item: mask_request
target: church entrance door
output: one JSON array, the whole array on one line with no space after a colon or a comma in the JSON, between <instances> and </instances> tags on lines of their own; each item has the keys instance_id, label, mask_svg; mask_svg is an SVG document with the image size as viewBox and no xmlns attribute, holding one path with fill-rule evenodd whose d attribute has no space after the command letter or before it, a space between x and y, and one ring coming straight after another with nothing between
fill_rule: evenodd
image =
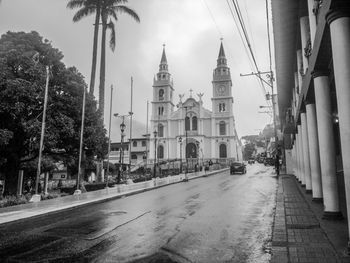
<instances>
[{"instance_id":1,"label":"church entrance door","mask_svg":"<svg viewBox=\"0 0 350 263\"><path fill-rule=\"evenodd\" d=\"M195 144L193 143L188 143L186 147L186 158L195 158L193 159L197 158L197 148Z\"/></svg>"}]
</instances>

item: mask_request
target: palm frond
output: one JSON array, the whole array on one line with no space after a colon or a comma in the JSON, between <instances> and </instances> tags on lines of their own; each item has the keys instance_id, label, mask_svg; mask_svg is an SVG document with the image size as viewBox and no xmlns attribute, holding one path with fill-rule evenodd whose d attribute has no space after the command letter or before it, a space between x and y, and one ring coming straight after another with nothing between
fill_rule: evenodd
<instances>
[{"instance_id":1,"label":"palm frond","mask_svg":"<svg viewBox=\"0 0 350 263\"><path fill-rule=\"evenodd\" d=\"M73 9L78 8L83 6L86 1L87 0L70 0L67 4L67 8Z\"/></svg>"},{"instance_id":2,"label":"palm frond","mask_svg":"<svg viewBox=\"0 0 350 263\"><path fill-rule=\"evenodd\" d=\"M116 38L115 25L111 20L107 25L107 27L110 31L111 29L110 38L109 44L112 51L114 52L116 44Z\"/></svg>"},{"instance_id":3,"label":"palm frond","mask_svg":"<svg viewBox=\"0 0 350 263\"><path fill-rule=\"evenodd\" d=\"M117 15L115 11L110 9L107 9L106 11L107 15L113 17L114 20L117 21L118 21L118 19Z\"/></svg>"},{"instance_id":4,"label":"palm frond","mask_svg":"<svg viewBox=\"0 0 350 263\"><path fill-rule=\"evenodd\" d=\"M116 12L123 13L130 15L136 22L140 22L140 19L137 13L132 9L126 6L122 5L116 5L118 6L114 6L110 8L112 9Z\"/></svg>"},{"instance_id":5,"label":"palm frond","mask_svg":"<svg viewBox=\"0 0 350 263\"><path fill-rule=\"evenodd\" d=\"M93 7L89 7L91 6L87 7L84 7L77 11L75 15L73 17L73 21L76 22L80 21L83 18L90 15L94 14L96 11L97 10Z\"/></svg>"}]
</instances>

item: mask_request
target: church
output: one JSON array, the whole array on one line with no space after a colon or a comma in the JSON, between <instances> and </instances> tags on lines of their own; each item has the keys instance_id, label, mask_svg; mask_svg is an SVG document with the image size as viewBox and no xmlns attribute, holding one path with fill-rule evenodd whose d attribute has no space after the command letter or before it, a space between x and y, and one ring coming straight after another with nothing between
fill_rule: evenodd
<instances>
[{"instance_id":1,"label":"church","mask_svg":"<svg viewBox=\"0 0 350 263\"><path fill-rule=\"evenodd\" d=\"M242 146L237 134L235 127L235 121L233 113L233 106L232 85L230 69L227 65L227 61L222 42L221 43L217 60L217 65L213 72L212 89L212 111L204 108L202 99L203 93L197 94L197 98L194 97L191 89L189 98L184 98L184 95L180 94L178 103L175 107L174 100L174 91L173 82L169 71L165 48L163 50L159 67L159 71L154 78L153 85L153 94L151 120L150 121L151 133L149 153L149 160L151 163L177 159L195 162L200 164L210 160L213 162L228 163L239 160L242 161Z\"/></svg>"}]
</instances>

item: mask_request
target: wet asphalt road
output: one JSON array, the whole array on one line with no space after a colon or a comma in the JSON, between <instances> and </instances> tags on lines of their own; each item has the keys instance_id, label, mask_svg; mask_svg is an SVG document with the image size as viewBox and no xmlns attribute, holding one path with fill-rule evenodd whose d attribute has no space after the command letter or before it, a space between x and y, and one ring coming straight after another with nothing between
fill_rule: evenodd
<instances>
[{"instance_id":1,"label":"wet asphalt road","mask_svg":"<svg viewBox=\"0 0 350 263\"><path fill-rule=\"evenodd\" d=\"M231 175L227 172L212 176L172 185L124 198L73 210L43 218L0 227L0 262L147 262L270 262L269 247L275 202L276 180L271 167L266 167L260 164L247 165L247 175Z\"/></svg>"}]
</instances>

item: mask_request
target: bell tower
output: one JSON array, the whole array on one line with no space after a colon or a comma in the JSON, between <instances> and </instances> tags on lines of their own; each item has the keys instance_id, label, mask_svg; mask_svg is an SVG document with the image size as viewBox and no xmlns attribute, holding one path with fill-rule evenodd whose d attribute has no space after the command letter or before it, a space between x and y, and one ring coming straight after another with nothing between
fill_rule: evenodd
<instances>
[{"instance_id":1,"label":"bell tower","mask_svg":"<svg viewBox=\"0 0 350 263\"><path fill-rule=\"evenodd\" d=\"M153 90L152 113L152 120L159 120L166 119L172 113L174 108L173 99L173 95L174 91L173 86L173 82L171 78L171 74L168 71L168 65L165 50L165 45L163 45L163 50L159 67L159 71L154 78L153 83Z\"/></svg>"},{"instance_id":2,"label":"bell tower","mask_svg":"<svg viewBox=\"0 0 350 263\"><path fill-rule=\"evenodd\" d=\"M233 111L232 83L231 78L230 69L227 65L227 61L224 50L223 43L221 42L217 61L217 65L213 72L213 78L212 83L213 87L212 106L212 136L213 134L212 147L213 157L218 158L235 158L237 150L235 146L236 145L234 116Z\"/></svg>"},{"instance_id":3,"label":"bell tower","mask_svg":"<svg viewBox=\"0 0 350 263\"><path fill-rule=\"evenodd\" d=\"M174 90L171 75L168 70L168 64L166 55L165 50L165 45L163 45L163 49L161 59L159 66L159 70L154 78L153 83L153 96L152 105L151 128L151 134L156 130L158 139L157 144L157 158L161 159L166 158L166 154L170 151L166 148L169 147L168 143L164 143L168 140L170 132L169 129L169 119L174 110L173 96ZM150 152L154 152L154 145L152 141L154 142L154 138L152 138L150 148Z\"/></svg>"},{"instance_id":4,"label":"bell tower","mask_svg":"<svg viewBox=\"0 0 350 263\"><path fill-rule=\"evenodd\" d=\"M232 84L230 72L230 68L227 65L227 60L225 56L224 48L223 47L223 43L221 42L219 53L217 61L217 66L214 70L213 75L213 80L212 82L213 86L212 109L214 116L226 116L232 114L232 106L233 102L232 91Z\"/></svg>"}]
</instances>

